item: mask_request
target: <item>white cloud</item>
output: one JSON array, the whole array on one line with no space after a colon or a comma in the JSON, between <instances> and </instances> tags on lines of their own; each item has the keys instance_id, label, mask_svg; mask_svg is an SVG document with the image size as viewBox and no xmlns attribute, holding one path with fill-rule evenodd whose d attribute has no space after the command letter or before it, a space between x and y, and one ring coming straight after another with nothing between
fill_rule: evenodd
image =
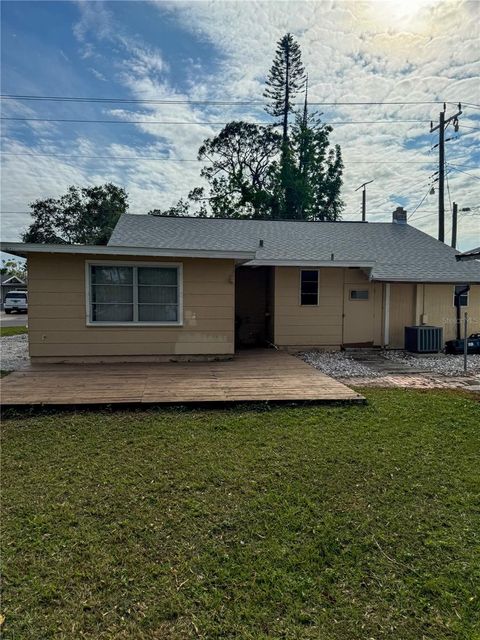
<instances>
[{"instance_id":1,"label":"white cloud","mask_svg":"<svg viewBox=\"0 0 480 640\"><path fill-rule=\"evenodd\" d=\"M277 40L289 30L298 38L309 75L311 101L334 102L354 101L407 102L442 100L479 103L478 62L478 3L459 0L444 2L431 0L396 2L293 2L216 2L158 2L160 21L167 9L183 28L214 46L222 62L215 72L208 72L192 60L188 93L181 93L171 75L171 65L164 52L127 33L127 26L116 24L113 4L81 2L81 17L74 30L85 59L99 56L95 42L102 40L112 44L112 59L108 61L116 80L135 98L179 100L261 100L265 76L270 66ZM372 121L376 123L336 126L330 140L341 145L346 166L343 196L347 204L345 219L360 219L360 194L354 189L365 180L375 179L368 189L369 220L389 220L398 196L406 198L406 208L411 212L425 195L432 175L438 169L434 135L428 137L429 121L438 119L439 104L323 106L325 120ZM111 180L125 186L130 193L131 210L142 214L152 207L167 207L199 183L199 163L148 160L110 161L71 160L12 157L5 159L2 177L8 187L3 195L3 210L25 210L29 199L60 194L70 183L83 184ZM79 138L74 150L77 155L164 156L173 159L192 160L204 138L216 134L221 125L165 126L146 124L136 125L151 141L141 147L121 143L100 146L95 140ZM186 122L227 121L239 117L257 119L264 116L261 106L223 107L182 104L173 105L145 105L140 109L104 109L109 118ZM452 197L461 207L476 206L480 198L479 181L453 169L448 177ZM446 159L453 159L471 174L473 142L480 139L479 132L461 129L459 138L448 143ZM429 195L410 222L435 236L436 232L436 196ZM462 214L459 225L460 247L465 248L480 242L480 217ZM32 146L24 146L27 152L73 153L42 139ZM5 232L10 238L17 234L19 225L8 219ZM378 123L382 120L422 120L418 123ZM476 112L467 108L461 120L466 124ZM9 187L21 175L22 191ZM425 136L420 147L411 144L420 136Z\"/></svg>"},{"instance_id":2,"label":"white cloud","mask_svg":"<svg viewBox=\"0 0 480 640\"><path fill-rule=\"evenodd\" d=\"M90 67L89 69L94 76L99 80L105 82L109 81L108 80L102 73L93 67Z\"/></svg>"}]
</instances>

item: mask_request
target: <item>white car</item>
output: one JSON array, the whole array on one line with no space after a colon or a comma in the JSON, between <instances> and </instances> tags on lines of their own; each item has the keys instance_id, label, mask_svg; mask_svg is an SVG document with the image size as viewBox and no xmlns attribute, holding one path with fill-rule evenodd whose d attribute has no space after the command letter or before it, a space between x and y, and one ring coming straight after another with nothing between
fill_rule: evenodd
<instances>
[{"instance_id":1,"label":"white car","mask_svg":"<svg viewBox=\"0 0 480 640\"><path fill-rule=\"evenodd\" d=\"M6 314L10 314L12 311L16 311L20 313L28 313L28 295L26 291L11 291L6 294L5 299L4 306L4 310Z\"/></svg>"}]
</instances>

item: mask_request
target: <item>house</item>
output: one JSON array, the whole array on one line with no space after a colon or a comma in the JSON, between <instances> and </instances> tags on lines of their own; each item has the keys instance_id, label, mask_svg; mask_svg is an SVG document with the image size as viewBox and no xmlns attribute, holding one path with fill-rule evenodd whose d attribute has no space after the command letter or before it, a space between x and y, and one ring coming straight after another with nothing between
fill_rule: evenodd
<instances>
[{"instance_id":1,"label":"house","mask_svg":"<svg viewBox=\"0 0 480 640\"><path fill-rule=\"evenodd\" d=\"M390 223L278 221L159 217L144 215L122 215L107 246L54 245L3 243L2 250L28 259L30 355L37 361L132 361L231 357L237 347L271 344L283 349L298 350L313 347L336 349L349 345L400 348L404 346L404 326L420 324L443 326L445 340L455 337L456 311L454 304L455 288L469 283L470 289L460 300L469 312L469 331L480 331L480 263L456 261L457 251L407 224L405 211L398 207Z\"/></svg>"},{"instance_id":2,"label":"house","mask_svg":"<svg viewBox=\"0 0 480 640\"><path fill-rule=\"evenodd\" d=\"M0 306L3 310L6 295L10 291L27 290L27 286L25 281L14 275L8 274L1 274L1 287Z\"/></svg>"},{"instance_id":3,"label":"house","mask_svg":"<svg viewBox=\"0 0 480 640\"><path fill-rule=\"evenodd\" d=\"M476 260L480 260L480 247L471 250L457 255L456 257L457 261Z\"/></svg>"}]
</instances>

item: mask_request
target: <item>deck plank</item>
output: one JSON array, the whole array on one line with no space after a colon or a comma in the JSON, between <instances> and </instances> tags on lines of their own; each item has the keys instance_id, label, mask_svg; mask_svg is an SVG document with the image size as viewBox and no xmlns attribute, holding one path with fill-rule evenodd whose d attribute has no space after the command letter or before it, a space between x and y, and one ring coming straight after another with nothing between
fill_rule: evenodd
<instances>
[{"instance_id":1,"label":"deck plank","mask_svg":"<svg viewBox=\"0 0 480 640\"><path fill-rule=\"evenodd\" d=\"M313 368L299 359L285 352L258 349L239 353L234 359L227 361L164 363L55 364L34 365L6 376L1 382L1 406L38 405L50 405L163 404L211 403L280 401L349 402L363 402L364 398L350 388Z\"/></svg>"}]
</instances>

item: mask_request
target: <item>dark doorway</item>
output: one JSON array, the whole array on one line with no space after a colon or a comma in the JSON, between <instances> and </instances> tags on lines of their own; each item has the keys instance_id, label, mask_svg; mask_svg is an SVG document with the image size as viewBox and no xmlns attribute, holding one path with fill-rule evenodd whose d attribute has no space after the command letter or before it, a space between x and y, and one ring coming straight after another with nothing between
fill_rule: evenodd
<instances>
[{"instance_id":1,"label":"dark doorway","mask_svg":"<svg viewBox=\"0 0 480 640\"><path fill-rule=\"evenodd\" d=\"M246 347L264 347L273 342L273 269L269 267L237 267L235 281L235 343L237 348Z\"/></svg>"}]
</instances>

